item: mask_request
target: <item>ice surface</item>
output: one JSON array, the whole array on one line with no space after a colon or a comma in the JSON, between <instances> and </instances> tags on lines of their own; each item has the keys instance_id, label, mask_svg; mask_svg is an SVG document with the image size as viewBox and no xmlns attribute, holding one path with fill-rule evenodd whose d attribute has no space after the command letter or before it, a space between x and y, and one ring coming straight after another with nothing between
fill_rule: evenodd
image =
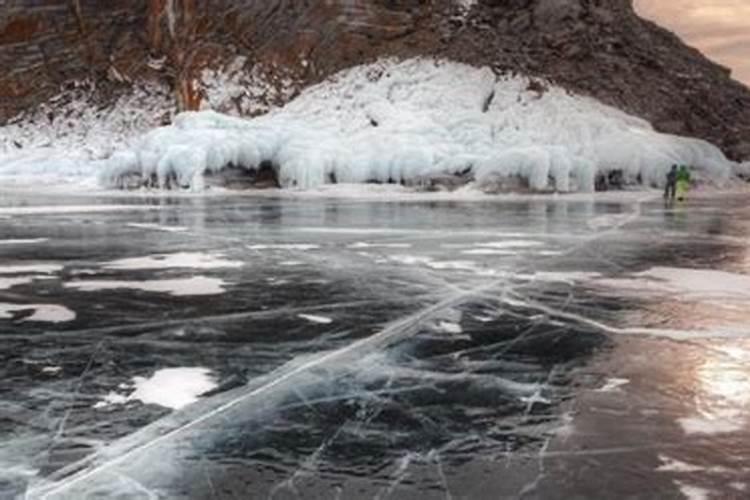
<instances>
[{"instance_id":1,"label":"ice surface","mask_svg":"<svg viewBox=\"0 0 750 500\"><path fill-rule=\"evenodd\" d=\"M707 269L674 268L666 267L657 267L635 274L633 278L599 280L598 284L636 290L640 293L665 293L678 294L687 298L719 299L733 301L740 300L745 301L750 300L750 275Z\"/></svg>"},{"instance_id":2,"label":"ice surface","mask_svg":"<svg viewBox=\"0 0 750 500\"><path fill-rule=\"evenodd\" d=\"M679 498L678 479L723 498L739 495L730 483L745 483L750 459L746 444L750 428L748 315L741 299L734 304L739 326L729 336L712 315L729 301L676 292L701 280L680 270L700 269L740 276L747 263L748 206L744 195L691 200L684 210L642 193L636 195L500 198L482 202L393 200L356 202L312 197L75 195L64 202L119 200L161 207L157 218L124 211L47 216L20 215L0 221L1 233L20 239L49 235L55 244L1 247L3 266L56 266L47 274L37 271L4 273L3 279L48 276L0 293L15 308L0 323L0 496L76 500L80 498L289 498L306 497L443 499L448 495L482 499L488 490L498 497L576 498L605 491L613 497ZM232 282L227 294L195 297L117 288L86 292L65 286L78 280L132 282L189 278L196 273ZM170 384L192 382L193 376L159 379L153 375L174 367L202 367L210 372L211 390L195 400L208 384L190 392L188 405L175 410L163 391L183 393ZM32 312L24 304L64 304L78 315L68 323L22 322ZM660 283L653 294L605 284L617 279ZM702 428L730 423L732 431L686 433L685 425ZM462 254L472 250L513 251L511 256ZM150 223L191 229L174 233L152 230ZM213 267L216 260L243 264ZM318 245L314 252L294 245ZM598 474L586 473L595 461Z\"/></svg>"},{"instance_id":3,"label":"ice surface","mask_svg":"<svg viewBox=\"0 0 750 500\"><path fill-rule=\"evenodd\" d=\"M622 170L624 182L660 186L672 163L694 165L697 177L720 183L730 178L733 166L716 147L699 140L656 133L648 123L588 98L572 95L552 85L546 92L530 91L528 78L508 76L497 78L489 69L430 59L416 59L399 62L388 60L347 70L308 90L283 108L249 121L208 111L178 115L172 125L152 130L130 148L117 151L108 161L101 179L106 186L126 185L132 175L165 186L203 187L203 174L233 166L256 170L264 161L276 167L282 187L311 188L329 183L400 182L419 184L428 178L470 174L477 186L492 190L516 186L519 177L534 190L593 191L596 175Z\"/></svg>"},{"instance_id":4,"label":"ice surface","mask_svg":"<svg viewBox=\"0 0 750 500\"><path fill-rule=\"evenodd\" d=\"M189 278L134 281L118 280L82 280L67 282L64 287L89 292L108 290L122 290L127 289L158 293L165 293L175 296L195 296L218 295L226 292L225 288L227 284L223 279L201 276L193 276Z\"/></svg>"}]
</instances>

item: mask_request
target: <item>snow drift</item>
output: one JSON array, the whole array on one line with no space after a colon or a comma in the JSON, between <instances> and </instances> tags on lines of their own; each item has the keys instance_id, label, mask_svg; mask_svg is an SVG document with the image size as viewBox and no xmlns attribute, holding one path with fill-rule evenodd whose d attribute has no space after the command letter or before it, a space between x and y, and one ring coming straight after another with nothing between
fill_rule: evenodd
<instances>
[{"instance_id":1,"label":"snow drift","mask_svg":"<svg viewBox=\"0 0 750 500\"><path fill-rule=\"evenodd\" d=\"M130 148L112 155L100 180L109 187L144 184L202 188L205 174L233 167L255 172L262 164L273 165L281 187L312 188L327 183L417 183L443 177L465 176L482 189L501 189L509 184L537 190L592 191L597 177L617 171L625 183L660 185L672 163L693 165L700 177L720 182L729 178L732 166L720 150L707 142L657 133L646 122L588 98L572 95L561 89L532 83L525 77L496 77L491 70L449 62L419 59L402 62L385 61L344 71L322 84L310 88L286 106L249 121L208 111L179 114L172 125L152 130Z\"/></svg>"}]
</instances>

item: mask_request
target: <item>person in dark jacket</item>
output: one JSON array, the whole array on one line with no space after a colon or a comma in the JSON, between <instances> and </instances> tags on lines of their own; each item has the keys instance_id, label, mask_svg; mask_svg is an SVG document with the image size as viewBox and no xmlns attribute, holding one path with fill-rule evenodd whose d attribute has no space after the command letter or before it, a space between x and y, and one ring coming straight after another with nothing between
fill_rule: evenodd
<instances>
[{"instance_id":1,"label":"person in dark jacket","mask_svg":"<svg viewBox=\"0 0 750 500\"><path fill-rule=\"evenodd\" d=\"M678 175L678 169L677 165L672 165L671 170L667 173L666 180L667 180L664 194L664 198L668 200L674 200L676 196L677 179Z\"/></svg>"}]
</instances>

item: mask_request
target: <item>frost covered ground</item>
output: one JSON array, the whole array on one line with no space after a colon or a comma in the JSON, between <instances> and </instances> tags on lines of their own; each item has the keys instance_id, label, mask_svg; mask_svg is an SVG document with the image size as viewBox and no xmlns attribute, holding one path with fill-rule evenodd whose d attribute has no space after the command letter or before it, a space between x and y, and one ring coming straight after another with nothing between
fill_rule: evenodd
<instances>
[{"instance_id":1,"label":"frost covered ground","mask_svg":"<svg viewBox=\"0 0 750 500\"><path fill-rule=\"evenodd\" d=\"M488 68L478 68L442 60L414 59L403 61L386 60L345 70L320 84L307 89L282 108L257 108L263 95L284 101L293 95L293 82L284 80L279 91L256 73L242 73L233 65L225 71L203 75L207 107L221 110L242 97L242 113L268 111L255 119L239 118L208 110L178 115L169 126L158 127L158 123L172 118L173 111L163 90L145 87L106 110L99 109L84 100L42 110L0 130L0 178L6 183L59 183L111 187L153 187L204 190L208 177L246 177L255 179L261 169L273 169L281 187L307 189L338 183L395 183L420 188L468 186L488 192L523 191L592 191L598 181L615 174L618 183L660 187L673 163L692 166L696 179L720 186L749 167L728 161L718 148L701 140L656 133L647 122L585 97L572 95L560 88L520 76L497 76Z\"/></svg>"},{"instance_id":2,"label":"frost covered ground","mask_svg":"<svg viewBox=\"0 0 750 500\"><path fill-rule=\"evenodd\" d=\"M202 196L82 195L5 191L0 200L0 498L59 499L102 498L427 498L746 498L750 474L750 228L746 194L693 197L689 203L666 208L659 197L648 194L460 200L404 196L370 200L300 196Z\"/></svg>"}]
</instances>

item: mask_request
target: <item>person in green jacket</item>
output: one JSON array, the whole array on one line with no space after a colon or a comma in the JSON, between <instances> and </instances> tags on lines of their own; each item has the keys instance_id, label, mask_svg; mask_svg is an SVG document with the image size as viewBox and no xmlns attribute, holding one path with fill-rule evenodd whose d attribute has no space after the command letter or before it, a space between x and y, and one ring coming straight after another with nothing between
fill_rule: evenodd
<instances>
[{"instance_id":1,"label":"person in green jacket","mask_svg":"<svg viewBox=\"0 0 750 500\"><path fill-rule=\"evenodd\" d=\"M683 201L687 196L687 194L690 188L691 176L687 166L681 165L678 170L677 174L676 189L676 193L678 201Z\"/></svg>"}]
</instances>

